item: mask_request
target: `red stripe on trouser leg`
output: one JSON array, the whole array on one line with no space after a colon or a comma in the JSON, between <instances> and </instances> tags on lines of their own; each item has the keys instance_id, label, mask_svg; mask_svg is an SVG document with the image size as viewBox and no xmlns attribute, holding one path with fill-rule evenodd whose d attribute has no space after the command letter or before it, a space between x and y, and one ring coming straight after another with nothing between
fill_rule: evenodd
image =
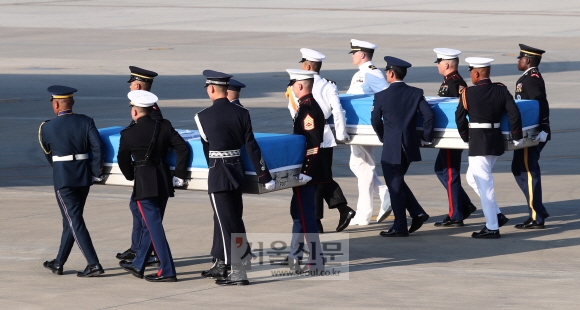
<instances>
[{"instance_id":1,"label":"red stripe on trouser leg","mask_svg":"<svg viewBox=\"0 0 580 310\"><path fill-rule=\"evenodd\" d=\"M142 216L146 226L149 232L152 245L153 245L156 254L157 253L158 253L154 243L152 234L150 229L149 228L145 215L142 209L142 205L141 205L140 201L137 201L138 207ZM162 269L160 269L157 274L157 276L160 276L162 271ZM161 259L158 255L158 258L161 266ZM146 259L149 259L149 257L146 257Z\"/></svg>"},{"instance_id":2,"label":"red stripe on trouser leg","mask_svg":"<svg viewBox=\"0 0 580 310\"><path fill-rule=\"evenodd\" d=\"M299 187L296 187L299 209L300 209L302 225L304 236L309 247L309 244L307 234L305 221L304 214L302 206L300 190ZM307 267L311 267L310 266L312 259L308 260L310 261ZM313 250L311 249L310 250L312 255Z\"/></svg>"},{"instance_id":3,"label":"red stripe on trouser leg","mask_svg":"<svg viewBox=\"0 0 580 310\"><path fill-rule=\"evenodd\" d=\"M452 192L452 188L451 183L452 185L452 180L453 174L452 176L451 155L451 151L449 148L446 152L447 158L446 163L447 161L447 167L448 177L447 186L449 205L449 217L452 218L454 213L453 198Z\"/></svg>"}]
</instances>

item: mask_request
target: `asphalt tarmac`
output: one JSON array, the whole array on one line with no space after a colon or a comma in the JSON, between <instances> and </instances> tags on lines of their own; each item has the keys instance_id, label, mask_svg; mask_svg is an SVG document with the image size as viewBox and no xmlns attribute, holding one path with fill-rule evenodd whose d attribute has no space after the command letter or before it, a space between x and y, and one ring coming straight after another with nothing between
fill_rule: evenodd
<instances>
[{"instance_id":1,"label":"asphalt tarmac","mask_svg":"<svg viewBox=\"0 0 580 310\"><path fill-rule=\"evenodd\" d=\"M213 1L26 1L0 0L0 243L0 303L3 309L156 309L179 308L293 309L302 308L337 309L524 309L577 309L580 298L580 238L579 233L580 169L578 77L580 70L580 4L573 1L546 2L384 1ZM300 47L309 47L327 55L320 75L336 82L340 91L345 92L356 69L348 53L351 38L377 43L374 64L384 70L386 54L412 62L405 82L424 89L426 95L435 95L442 80L434 63L436 46L462 50L459 72L468 79L466 56L493 57L492 81L505 83L513 94L519 74L516 65L518 42L547 50L539 69L545 79L551 111L552 139L543 151L541 160L544 203L550 215L544 231L518 231L512 226L527 219L526 200L510 173L511 152L500 157L494 169L496 197L503 213L510 218L499 240L475 240L469 236L485 224L478 197L465 183L465 188L478 209L466 222L466 227L447 229L434 227L432 223L444 217L448 209L447 194L432 171L437 151L422 149L423 161L412 164L406 180L431 219L408 238L381 238L378 233L391 227L392 217L380 224L348 227L339 238L349 238L349 271L347 280L279 277L253 271L248 274L253 285L245 287L220 287L199 274L211 266L212 209L206 192L180 191L169 202L164 225L177 267L178 283L150 283L133 277L119 267L115 255L130 246L131 217L128 207L130 187L93 185L85 209L85 219L106 275L90 279L76 278L75 271L84 269L86 262L76 246L65 266L65 275L56 277L41 265L57 255L62 224L52 185L52 172L37 141L39 123L54 117L46 88L54 83L78 88L74 110L93 117L98 127L127 125L130 120L127 97L130 64L159 72L151 90L158 96L163 115L178 128L195 129L194 113L211 104L205 93L201 72L206 68L230 73L249 86L242 91L241 101L250 111L255 132L292 133L292 123L284 94L288 76L284 69L299 68ZM289 213L290 189L264 195L244 195L244 219L249 233L290 233L292 223ZM353 208L357 205L356 179L348 167L349 148L341 144L335 150L333 172ZM324 226L331 236L339 216L335 210L326 210ZM375 215L380 204L375 198Z\"/></svg>"}]
</instances>

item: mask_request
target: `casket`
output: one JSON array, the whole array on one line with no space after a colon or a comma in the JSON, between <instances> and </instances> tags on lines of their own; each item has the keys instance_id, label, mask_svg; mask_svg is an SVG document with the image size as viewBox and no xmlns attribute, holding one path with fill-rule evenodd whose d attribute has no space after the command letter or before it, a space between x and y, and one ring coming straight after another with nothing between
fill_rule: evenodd
<instances>
[{"instance_id":1,"label":"casket","mask_svg":"<svg viewBox=\"0 0 580 310\"><path fill-rule=\"evenodd\" d=\"M263 185L258 183L258 179L250 160L244 148L241 149L241 156L246 172L246 186L242 192L253 194L260 194L293 187L301 185L297 181L304 158L306 145L304 137L300 135L261 133L254 133L256 140L261 149L263 158L276 184L276 188L272 190L266 190ZM120 139L120 132L124 127L117 126L99 129L103 148L104 162L104 179L102 184L132 186L133 182L125 179L120 170L117 163L117 156ZM191 153L189 163L188 185L184 189L193 190L207 190L208 168L198 130L189 130L177 129L178 133L189 143ZM174 170L176 155L171 149L167 156L166 161L169 165L171 170Z\"/></svg>"},{"instance_id":2,"label":"casket","mask_svg":"<svg viewBox=\"0 0 580 310\"><path fill-rule=\"evenodd\" d=\"M341 105L346 112L346 132L351 136L351 140L346 142L347 144L380 146L382 145L372 127L370 119L374 96L372 95L352 95L344 94L340 96ZM427 147L454 149L468 149L467 144L460 138L455 121L455 113L458 103L458 98L429 97L425 97L434 111L434 139L433 144ZM509 125L507 114L503 115L500 125L503 134L505 147L506 151L533 146L539 143L532 138L538 134L539 114L539 103L535 100L515 100L522 117L523 143L517 146L513 145L509 129ZM422 128L423 120L419 113L417 120L417 134L422 137ZM330 119L328 123L332 123Z\"/></svg>"}]
</instances>

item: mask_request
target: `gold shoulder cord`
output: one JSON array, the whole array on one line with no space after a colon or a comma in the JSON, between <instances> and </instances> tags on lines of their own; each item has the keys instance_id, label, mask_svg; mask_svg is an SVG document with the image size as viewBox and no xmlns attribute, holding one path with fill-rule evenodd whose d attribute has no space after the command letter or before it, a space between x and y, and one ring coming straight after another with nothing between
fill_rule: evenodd
<instances>
[{"instance_id":1,"label":"gold shoulder cord","mask_svg":"<svg viewBox=\"0 0 580 310\"><path fill-rule=\"evenodd\" d=\"M46 122L42 122L39 128L38 133L38 137L40 145L43 150L46 155L47 153L47 155L51 153L51 151L46 151L46 150L43 144L42 145L41 135L41 131L42 127L45 123Z\"/></svg>"},{"instance_id":2,"label":"gold shoulder cord","mask_svg":"<svg viewBox=\"0 0 580 310\"><path fill-rule=\"evenodd\" d=\"M463 106L466 111L468 110L468 105L466 99L466 89L468 88L464 88L459 92L461 93L461 97Z\"/></svg>"}]
</instances>

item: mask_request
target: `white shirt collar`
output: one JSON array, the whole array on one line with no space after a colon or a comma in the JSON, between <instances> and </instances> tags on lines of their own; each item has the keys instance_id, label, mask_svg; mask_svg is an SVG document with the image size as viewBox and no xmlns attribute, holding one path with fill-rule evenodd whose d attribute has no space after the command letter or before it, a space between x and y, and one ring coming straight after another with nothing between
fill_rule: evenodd
<instances>
[{"instance_id":1,"label":"white shirt collar","mask_svg":"<svg viewBox=\"0 0 580 310\"><path fill-rule=\"evenodd\" d=\"M369 66L374 65L372 62L373 61L368 61L364 63L359 66L359 70L361 70L365 68L369 68Z\"/></svg>"}]
</instances>

